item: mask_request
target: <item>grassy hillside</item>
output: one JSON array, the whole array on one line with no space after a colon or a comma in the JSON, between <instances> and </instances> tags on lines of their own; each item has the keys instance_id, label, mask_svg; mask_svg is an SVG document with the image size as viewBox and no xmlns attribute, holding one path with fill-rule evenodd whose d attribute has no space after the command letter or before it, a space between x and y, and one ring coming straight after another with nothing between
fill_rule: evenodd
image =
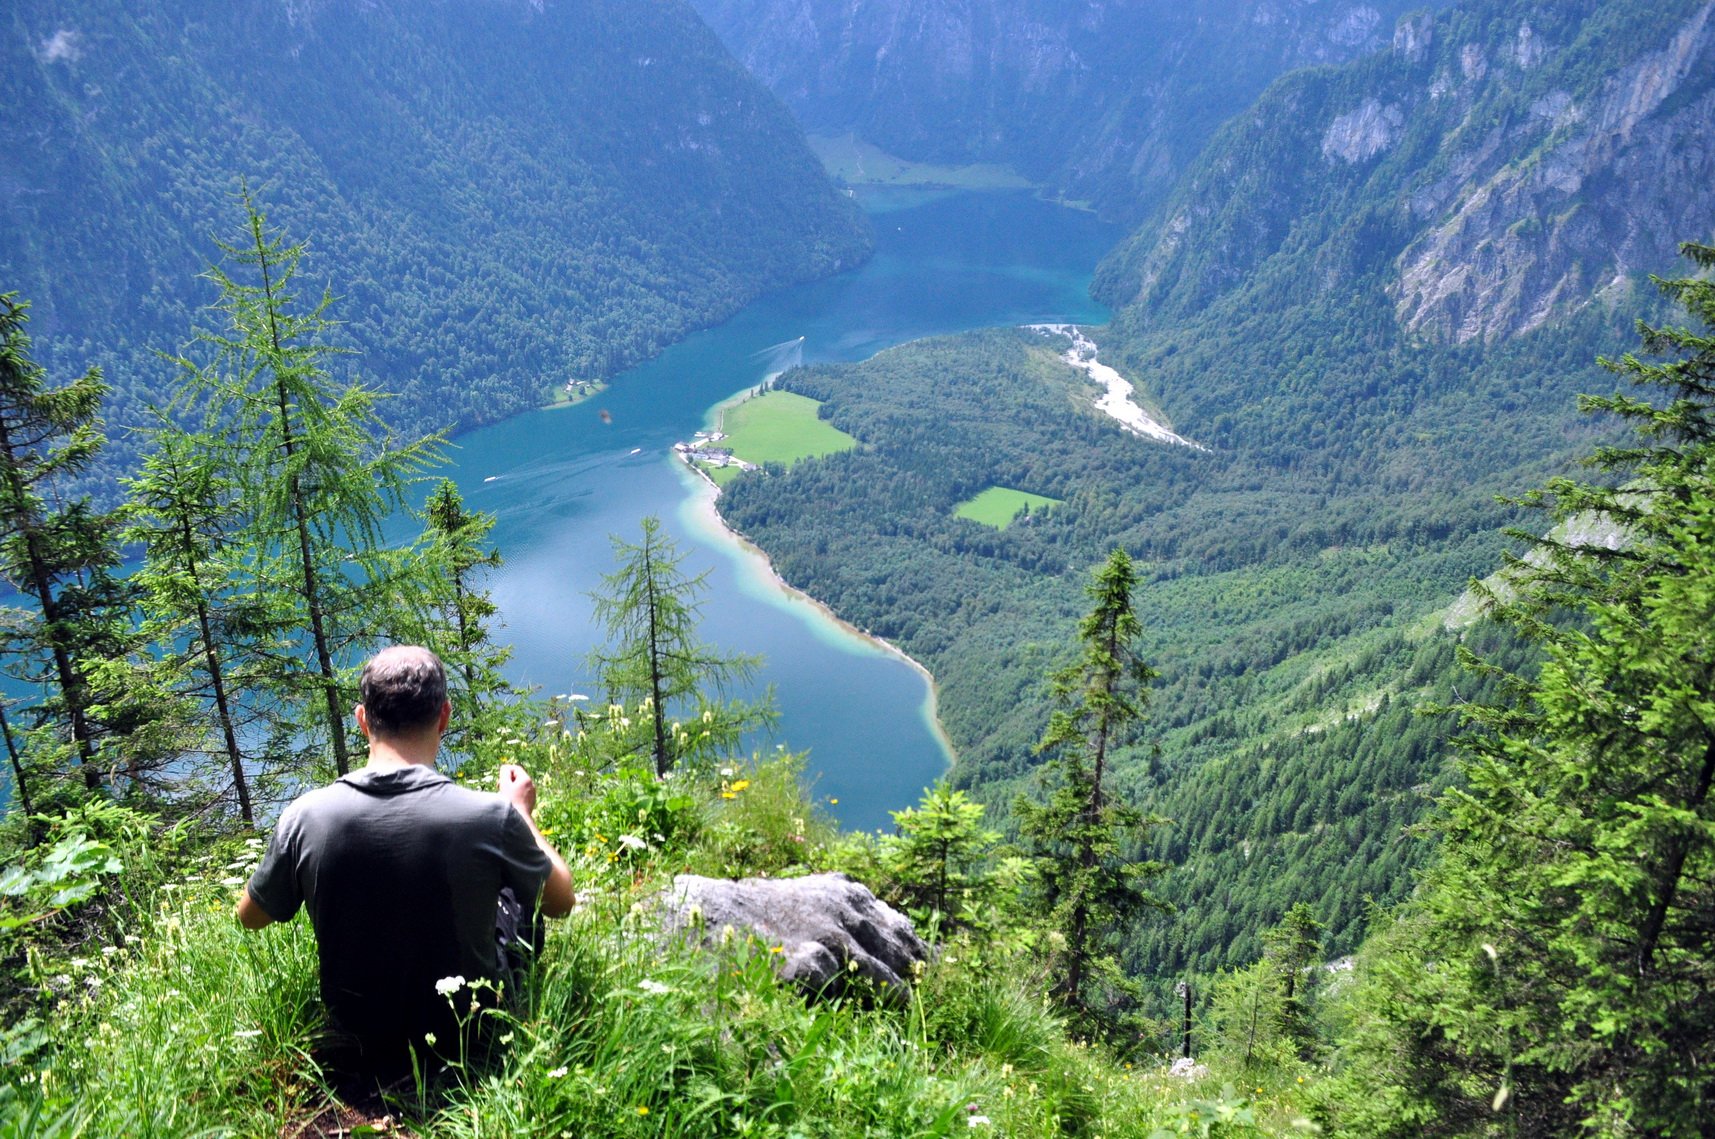
<instances>
[{"instance_id":1,"label":"grassy hillside","mask_svg":"<svg viewBox=\"0 0 1715 1139\"><path fill-rule=\"evenodd\" d=\"M1127 1059L1071 1042L1046 1008L1016 914L1005 937L949 940L904 1003L813 1003L773 978L774 947L739 937L722 950L697 950L653 932L652 901L675 873L782 876L825 868L852 870L885 894L892 886L886 853L867 839L838 835L803 796L794 758L679 774L664 782L630 767L597 773L615 740L603 722L587 721L575 744L562 737L511 741L504 751L533 770L543 793L538 818L570 862L582 903L570 919L552 924L526 993L505 1011L485 992L478 1012L497 1055L465 1058L439 1077L400 1084L386 1100L336 1100L310 1053L320 1024L313 939L305 919L246 935L231 916L233 892L258 861L262 839L211 840L110 807L65 825L103 843L124 867L100 875L98 897L37 924L24 935L35 953L24 961L17 931L4 930L8 1018L0 1034L0 1131L20 1135L256 1136L397 1133L426 1136L529 1135L730 1137L960 1135L1207 1135L1204 1120L1223 1117L1222 1136L1287 1134L1304 1101L1298 1067L1246 1077L1242 1094L1222 1074L1170 1077L1146 1044ZM500 750L460 770L471 785L486 783Z\"/></svg>"}]
</instances>

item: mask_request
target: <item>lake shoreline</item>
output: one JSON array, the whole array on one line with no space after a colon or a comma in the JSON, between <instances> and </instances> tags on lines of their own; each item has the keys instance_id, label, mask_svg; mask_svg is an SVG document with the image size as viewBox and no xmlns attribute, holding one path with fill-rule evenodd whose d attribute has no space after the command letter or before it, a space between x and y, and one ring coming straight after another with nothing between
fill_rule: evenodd
<instances>
[{"instance_id":1,"label":"lake shoreline","mask_svg":"<svg viewBox=\"0 0 1715 1139\"><path fill-rule=\"evenodd\" d=\"M927 685L927 695L923 711L932 733L945 751L950 766L957 762L956 750L939 718L939 687L932 673L927 667L890 641L857 627L840 616L827 604L786 581L778 572L766 552L727 522L717 506L721 488L698 466L675 456L676 464L694 478L689 505L720 535L742 554L752 556L760 562L772 587L790 600L805 603L842 632L903 662L924 679Z\"/></svg>"}]
</instances>

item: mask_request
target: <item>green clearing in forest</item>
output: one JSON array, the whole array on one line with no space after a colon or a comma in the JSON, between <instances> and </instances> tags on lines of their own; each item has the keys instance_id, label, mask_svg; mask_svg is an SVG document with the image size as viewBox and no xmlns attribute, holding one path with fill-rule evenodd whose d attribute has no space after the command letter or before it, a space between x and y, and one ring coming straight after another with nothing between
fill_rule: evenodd
<instances>
[{"instance_id":1,"label":"green clearing in forest","mask_svg":"<svg viewBox=\"0 0 1715 1139\"><path fill-rule=\"evenodd\" d=\"M1004 529L1026 509L1037 511L1060 504L1063 500L1005 487L993 486L955 507L954 515L999 529Z\"/></svg>"},{"instance_id":2,"label":"green clearing in forest","mask_svg":"<svg viewBox=\"0 0 1715 1139\"><path fill-rule=\"evenodd\" d=\"M852 185L924 186L949 187L971 190L1029 189L1037 185L1008 166L997 164L937 165L898 158L849 133L841 136L811 135L807 138L811 148L830 175Z\"/></svg>"},{"instance_id":3,"label":"green clearing in forest","mask_svg":"<svg viewBox=\"0 0 1715 1139\"><path fill-rule=\"evenodd\" d=\"M788 466L804 458L823 456L851 449L858 441L818 417L820 402L797 394L781 391L771 391L726 409L721 416L721 428L728 437L720 443L741 459L754 464L777 463ZM723 482L722 473L729 479L738 473L735 468L722 468L715 472L717 482Z\"/></svg>"}]
</instances>

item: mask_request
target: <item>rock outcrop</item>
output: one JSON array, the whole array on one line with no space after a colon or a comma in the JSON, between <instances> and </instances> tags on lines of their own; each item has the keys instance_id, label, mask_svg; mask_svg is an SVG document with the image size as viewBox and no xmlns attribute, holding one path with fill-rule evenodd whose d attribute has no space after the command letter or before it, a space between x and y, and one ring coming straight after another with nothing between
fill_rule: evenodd
<instances>
[{"instance_id":1,"label":"rock outcrop","mask_svg":"<svg viewBox=\"0 0 1715 1139\"><path fill-rule=\"evenodd\" d=\"M1715 237L1715 5L1706 0L1668 0L1647 10L1620 0L1573 0L1551 12L1514 0L1473 0L1444 17L1410 16L1397 25L1391 49L1347 66L1290 75L1227 126L1159 215L1112 254L1096 278L1101 298L1149 323L1194 314L1222 295L1266 275L1307 292L1339 290L1360 276L1381 276L1402 331L1438 343L1492 342L1524 334L1606 299L1618 300L1648 274L1678 271L1677 243Z\"/></svg>"},{"instance_id":2,"label":"rock outcrop","mask_svg":"<svg viewBox=\"0 0 1715 1139\"><path fill-rule=\"evenodd\" d=\"M1533 101L1528 118L1502 130L1501 138L1457 150L1451 174L1412 196L1412 213L1429 227L1403 252L1395 293L1397 317L1408 331L1447 341L1491 340L1529 331L1639 276L1673 266L1678 241L1711 237L1715 205L1715 21L1707 4L1689 18L1667 44L1614 73L1584 99L1558 87ZM1523 23L1508 65L1519 69L1539 67L1550 48Z\"/></svg>"},{"instance_id":3,"label":"rock outcrop","mask_svg":"<svg viewBox=\"0 0 1715 1139\"><path fill-rule=\"evenodd\" d=\"M779 974L813 995L844 995L859 977L876 993L907 993L916 965L927 960L929 949L917 935L909 919L876 898L868 888L843 874L827 873L796 878L724 880L691 875L678 875L663 901L663 924L667 931L697 938L709 946L719 946L734 937L755 936L780 958Z\"/></svg>"}]
</instances>

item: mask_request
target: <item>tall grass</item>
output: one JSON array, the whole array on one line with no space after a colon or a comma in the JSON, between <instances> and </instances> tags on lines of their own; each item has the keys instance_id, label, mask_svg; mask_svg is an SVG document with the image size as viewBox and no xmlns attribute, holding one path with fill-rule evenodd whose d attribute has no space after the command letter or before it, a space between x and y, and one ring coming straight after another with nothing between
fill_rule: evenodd
<instances>
[{"instance_id":1,"label":"tall grass","mask_svg":"<svg viewBox=\"0 0 1715 1139\"><path fill-rule=\"evenodd\" d=\"M659 933L655 900L676 872L780 874L834 865L847 845L805 797L790 757L742 770L713 770L659 783L646 771L591 772L575 755L526 754L553 792L540 815L573 865L583 902L571 918L553 924L525 992L506 1009L490 998L477 1012L500 1047L489 1060L461 1062L436 1080L401 1090L391 1110L422 1136L739 1137L1124 1136L1260 1134L1244 1101L1129 1071L1104 1053L1070 1044L1045 1004L1026 951L951 945L920 975L912 999L903 1005L813 1002L775 978L776 947L737 937L707 949ZM308 1053L320 1022L313 937L302 919L247 935L234 922L230 904L257 851L225 846L176 881L134 892L131 924L101 953L35 962L33 980L44 996L36 1035L8 1029L0 1038L0 1136L280 1136L326 1107L331 1093Z\"/></svg>"}]
</instances>

